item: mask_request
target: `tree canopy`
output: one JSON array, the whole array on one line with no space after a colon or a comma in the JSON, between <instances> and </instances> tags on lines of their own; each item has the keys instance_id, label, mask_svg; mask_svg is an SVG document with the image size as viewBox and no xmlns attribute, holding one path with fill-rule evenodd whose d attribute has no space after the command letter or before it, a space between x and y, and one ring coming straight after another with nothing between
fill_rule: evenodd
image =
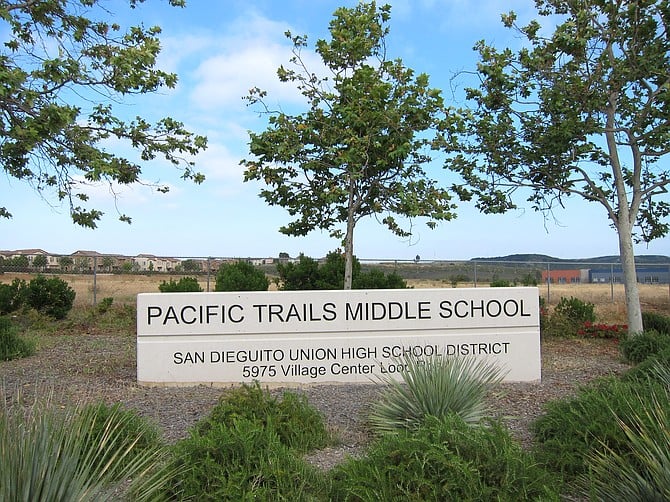
<instances>
[{"instance_id":1,"label":"tree canopy","mask_svg":"<svg viewBox=\"0 0 670 502\"><path fill-rule=\"evenodd\" d=\"M138 151L142 164L160 156L181 170L182 177L200 183L205 178L196 171L189 157L206 148L206 139L187 131L182 123L168 116L153 124L139 116L131 120L121 119L115 111L115 105L129 95L144 94L176 86L177 76L154 67L160 50L160 28L136 26L123 29L118 24L107 21L110 17L104 2L97 0L46 0L38 1L0 0L0 18L5 36L0 55L0 163L7 176L29 184L42 194L52 193L68 205L73 221L81 226L95 228L103 213L98 209L88 206L87 186L96 182L126 185L141 182L142 165L103 147L105 140L120 139ZM11 217L10 208L0 206L0 216ZM184 7L184 0L169 0L170 5ZM144 0L127 0L133 8ZM130 222L130 217L121 214L120 220ZM167 191L162 185L158 190Z\"/></svg>"},{"instance_id":2,"label":"tree canopy","mask_svg":"<svg viewBox=\"0 0 670 502\"><path fill-rule=\"evenodd\" d=\"M525 46L516 52L508 48L499 50L481 41L476 46L480 59L477 70L478 86L467 89L467 96L474 104L469 113L468 136L447 166L460 172L466 182L465 186L455 187L464 199L475 197L481 210L493 213L516 207L515 194L524 193L535 210L551 211L575 196L601 205L618 233L620 254L624 272L629 329L634 332L642 331L642 325L632 241L649 241L668 234L670 168L662 160L670 151L670 8L667 0L646 0L631 2L620 0L535 0L539 15L545 17L553 33L536 20L519 27L515 13L503 15L503 23L523 35Z\"/></svg>"},{"instance_id":3,"label":"tree canopy","mask_svg":"<svg viewBox=\"0 0 670 502\"><path fill-rule=\"evenodd\" d=\"M260 133L250 132L250 158L242 162L245 167L245 181L258 180L268 186L259 193L268 204L285 207L295 219L279 229L287 235L303 236L315 229L328 230L333 237L344 239L345 265L344 289L351 288L353 257L354 227L364 217L377 217L396 235L408 237L412 234L411 221L420 217L427 217L429 227L434 227L437 221L450 219L454 216L449 194L423 169L431 160L430 152L449 140L454 124L438 89L430 88L427 74L416 74L398 59L388 60L385 49L385 38L389 32L390 7L362 2L355 8L337 8L329 26L330 40L318 40L314 47L325 68L325 75L319 76L307 66L302 52L307 46L307 37L285 33L293 44L291 67L277 69L280 81L296 85L306 100L308 111L293 115L267 107L265 90L254 88L247 99L270 117L268 128ZM398 220L398 216L409 219L408 226Z\"/></svg>"}]
</instances>

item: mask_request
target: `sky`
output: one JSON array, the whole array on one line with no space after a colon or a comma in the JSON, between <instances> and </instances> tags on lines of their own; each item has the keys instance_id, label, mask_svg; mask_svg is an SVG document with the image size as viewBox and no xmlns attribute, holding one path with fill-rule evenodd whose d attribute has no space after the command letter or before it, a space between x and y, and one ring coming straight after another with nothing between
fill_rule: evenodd
<instances>
[{"instance_id":1,"label":"sky","mask_svg":"<svg viewBox=\"0 0 670 502\"><path fill-rule=\"evenodd\" d=\"M39 248L54 254L69 254L78 250L127 255L148 254L179 257L275 257L282 253L320 257L342 245L325 231L314 231L303 237L283 236L278 229L291 220L284 208L268 205L259 196L262 184L244 181L240 160L248 157L249 131L262 132L268 119L246 105L242 98L254 86L268 91L268 101L286 110L297 109L301 96L293 86L279 82L275 72L280 65L289 65L291 45L284 32L307 35L310 50L318 39L328 37L328 24L338 6L355 6L356 1L308 0L188 0L185 9L169 7L167 0L149 0L130 12L121 0L109 0L106 4L115 21L126 27L130 22L161 26L162 51L158 67L178 74L179 81L175 89L164 89L155 95L135 96L120 104L119 113L153 119L170 116L183 122L188 130L208 137L209 148L195 159L196 169L207 177L201 186L179 179L179 172L160 160L143 166L143 185L115 187L116 197L112 196L108 186L90 186L91 205L106 212L95 231L72 224L67 207L47 195L43 197L26 184L0 175L1 202L13 215L13 219L0 219L0 250ZM573 200L550 216L524 208L501 215L483 215L471 204L459 203L457 218L429 229L421 219L413 222L414 235L409 239L396 237L372 217L357 224L353 248L359 259L392 259L459 260L529 253L576 259L618 254L617 234L610 226L602 205ZM387 56L402 59L406 66L430 76L430 86L442 88L445 98L457 107L464 104L459 96L463 84L457 75L475 69L478 57L472 48L481 39L498 47L518 47L519 39L500 23L500 14L514 9L522 22L535 18L532 0L391 0L390 34L387 41ZM635 247L636 254L670 255L670 238ZM438 160L426 169L432 176L449 184L454 180ZM158 193L148 185L158 182L171 186L167 194ZM118 212L130 215L132 225L118 221ZM307 53L308 59L318 69L318 56Z\"/></svg>"}]
</instances>

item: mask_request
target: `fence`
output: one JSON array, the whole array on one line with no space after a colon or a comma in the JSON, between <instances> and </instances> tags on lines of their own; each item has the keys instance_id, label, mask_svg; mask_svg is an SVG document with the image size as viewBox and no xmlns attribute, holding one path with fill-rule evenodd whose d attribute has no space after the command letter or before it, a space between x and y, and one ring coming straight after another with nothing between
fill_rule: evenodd
<instances>
[{"instance_id":1,"label":"fence","mask_svg":"<svg viewBox=\"0 0 670 502\"><path fill-rule=\"evenodd\" d=\"M149 255L130 257L78 252L73 255L53 255L40 252L0 256L0 282L10 282L15 278L28 280L38 274L56 274L66 279L77 293L77 304L95 304L102 298L111 297L117 302L134 303L136 293L157 291L162 282L185 276L196 277L204 291L213 291L217 269L223 263L246 259L260 267L271 277L276 277L276 263L290 258L176 257L160 257ZM476 287L492 285L538 285L542 296L549 302L567 294L577 297L592 293L597 285L599 301L623 302L622 270L619 263L595 261L508 261L477 259L467 261L360 259L362 268L378 268L386 273L396 272L413 287ZM651 263L638 263L636 268L642 294L652 290L655 298L662 297L665 302L670 301L670 261Z\"/></svg>"}]
</instances>

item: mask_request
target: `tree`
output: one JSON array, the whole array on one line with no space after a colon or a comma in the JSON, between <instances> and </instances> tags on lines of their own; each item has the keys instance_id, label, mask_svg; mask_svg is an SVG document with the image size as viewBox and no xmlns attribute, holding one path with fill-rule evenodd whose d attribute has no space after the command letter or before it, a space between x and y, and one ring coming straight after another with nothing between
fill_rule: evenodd
<instances>
[{"instance_id":1,"label":"tree","mask_svg":"<svg viewBox=\"0 0 670 502\"><path fill-rule=\"evenodd\" d=\"M440 91L429 87L429 77L405 67L400 59L388 60L385 51L385 38L389 32L390 7L361 2L356 8L337 8L329 27L331 41L317 40L316 50L329 74L320 78L307 67L301 51L307 46L307 37L285 34L293 43L292 70L282 66L277 70L281 82L295 84L308 103L308 110L297 115L271 110L265 101L266 93L258 88L252 89L247 100L269 116L269 127L262 133L250 133L250 151L254 158L241 161L245 168L245 181L258 180L268 185L259 194L268 204L284 206L295 219L279 229L282 233L295 236L305 235L315 229L329 230L331 237L344 238L345 268L344 289L351 289L355 225L365 217L380 217L388 229L397 235L407 237L411 235L411 220L425 216L431 229L437 221L452 219L454 207L446 190L439 188L422 167L431 160L430 151L445 142L453 122L444 105ZM407 217L410 221L406 229L396 220L396 216Z\"/></svg>"},{"instance_id":2,"label":"tree","mask_svg":"<svg viewBox=\"0 0 670 502\"><path fill-rule=\"evenodd\" d=\"M345 271L345 260L341 250L329 252L321 264L316 260L301 254L297 263L291 262L277 264L278 277L276 282L280 290L325 290L340 289ZM352 289L398 289L407 288L406 282L395 272L387 274L378 269L363 271L359 260L354 256L352 271Z\"/></svg>"},{"instance_id":3,"label":"tree","mask_svg":"<svg viewBox=\"0 0 670 502\"><path fill-rule=\"evenodd\" d=\"M112 271L115 264L115 260L114 257L110 256L104 256L102 259L102 268L108 272Z\"/></svg>"},{"instance_id":4,"label":"tree","mask_svg":"<svg viewBox=\"0 0 670 502\"><path fill-rule=\"evenodd\" d=\"M62 256L58 258L58 262L61 269L66 271L70 269L69 268L73 266L74 262L72 258L68 256Z\"/></svg>"},{"instance_id":5,"label":"tree","mask_svg":"<svg viewBox=\"0 0 670 502\"><path fill-rule=\"evenodd\" d=\"M38 269L43 270L46 268L48 261L46 256L44 255L37 255L33 258L32 262L32 266Z\"/></svg>"},{"instance_id":6,"label":"tree","mask_svg":"<svg viewBox=\"0 0 670 502\"><path fill-rule=\"evenodd\" d=\"M463 198L476 197L479 208L488 213L502 212L514 207L513 194L520 190L536 210L551 211L573 196L602 205L618 235L620 258L623 269L629 332L636 333L643 329L632 242L650 241L668 234L667 217L670 211L667 194L670 172L659 160L670 151L670 38L669 34L670 8L668 1L585 0L580 2L561 0L535 0L540 16L551 16L549 23L556 26L552 34L546 38L539 22L534 21L523 27L517 26L514 12L503 16L504 25L519 31L529 43L516 53L509 49L497 50L482 41L477 44L480 60L478 67L479 87L467 89L467 97L474 101L467 130L471 141L465 142L449 166L462 174L468 185L459 191Z\"/></svg>"},{"instance_id":7,"label":"tree","mask_svg":"<svg viewBox=\"0 0 670 502\"><path fill-rule=\"evenodd\" d=\"M181 263L182 267L183 270L187 272L201 272L202 270L202 266L200 261L199 260L191 259L186 259Z\"/></svg>"},{"instance_id":8,"label":"tree","mask_svg":"<svg viewBox=\"0 0 670 502\"><path fill-rule=\"evenodd\" d=\"M194 164L184 156L195 155L206 147L206 139L184 129L183 124L167 116L153 124L140 117L127 121L117 116L112 103L119 103L129 95L151 93L165 87L173 88L177 81L176 75L154 68L160 49L159 28L131 27L124 32L118 24L109 22L109 12L100 0L46 0L38 2L13 0L5 0L0 3L0 16L3 24L4 42L0 60L0 163L7 176L29 183L41 194L51 192L68 204L72 220L80 226L95 228L103 212L86 206L88 184L96 182L126 185L140 182L142 166L138 163L111 152L104 147L104 140L118 139L138 150L143 164L161 155L182 172L182 177L200 183L205 178L193 170ZM11 217L10 209L0 206L0 216ZM169 0L173 6L184 7L184 0ZM134 7L145 0L128 0L130 6ZM120 214L120 220L130 223L130 217ZM159 191L168 191L166 186L158 186Z\"/></svg>"},{"instance_id":9,"label":"tree","mask_svg":"<svg viewBox=\"0 0 670 502\"><path fill-rule=\"evenodd\" d=\"M269 281L265 273L259 268L247 261L239 260L233 263L225 263L220 266L217 273L215 287L215 291L267 291L269 286Z\"/></svg>"}]
</instances>

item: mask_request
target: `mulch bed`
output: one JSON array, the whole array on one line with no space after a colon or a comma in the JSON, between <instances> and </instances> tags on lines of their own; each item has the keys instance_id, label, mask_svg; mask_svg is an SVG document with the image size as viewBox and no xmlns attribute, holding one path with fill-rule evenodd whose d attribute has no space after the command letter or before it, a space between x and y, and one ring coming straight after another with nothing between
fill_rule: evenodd
<instances>
[{"instance_id":1,"label":"mulch bed","mask_svg":"<svg viewBox=\"0 0 670 502\"><path fill-rule=\"evenodd\" d=\"M120 402L152 420L159 426L166 441L173 442L186 436L189 428L209 412L226 389L208 386L159 388L138 386L136 382L135 353L135 337L88 333L54 340L31 357L19 360L0 362L0 394L9 405L19 401L29 404L38 396L48 396L54 406L102 400L108 403ZM571 395L582 385L602 376L619 374L628 368L620 359L617 345L611 340L589 339L551 339L542 341L542 381L533 383L507 383L498 385L490 392L489 403L494 415L500 417L523 446L531 445L529 426L542 412L546 402ZM356 455L371 440L365 421L368 405L379 396L381 389L375 384L352 385L313 385L297 388L307 395L308 401L322 412L331 428L336 431L341 441L338 446L312 455L313 463L323 468L329 468L347 455Z\"/></svg>"}]
</instances>

